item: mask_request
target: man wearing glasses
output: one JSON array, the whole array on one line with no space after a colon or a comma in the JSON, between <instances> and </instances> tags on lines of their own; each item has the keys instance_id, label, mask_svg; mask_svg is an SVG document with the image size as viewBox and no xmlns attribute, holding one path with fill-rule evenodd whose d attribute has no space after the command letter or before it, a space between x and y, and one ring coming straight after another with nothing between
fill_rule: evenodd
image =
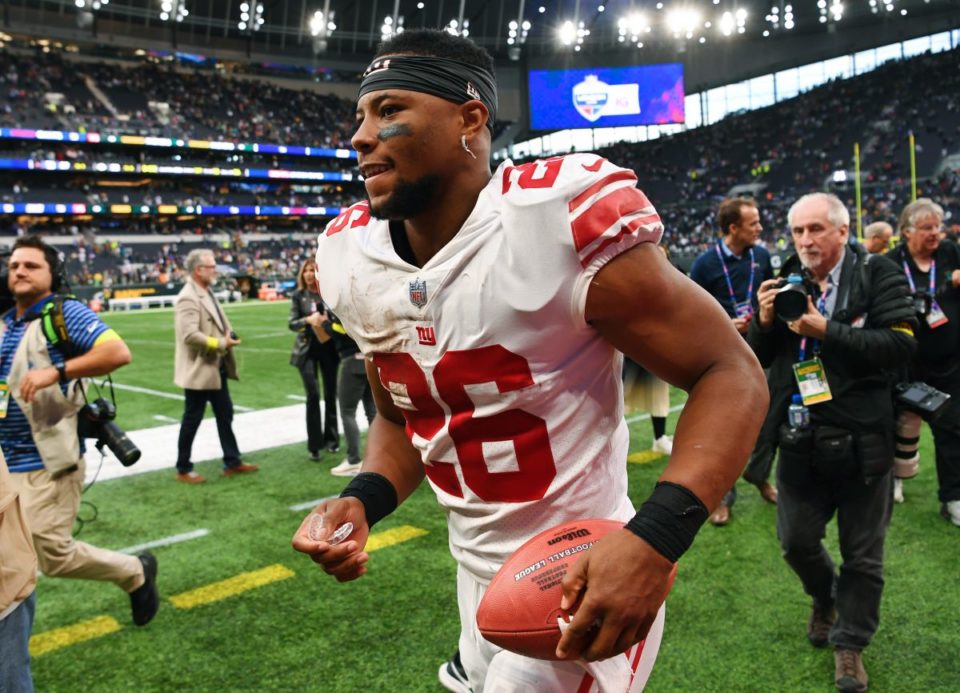
<instances>
[{"instance_id":1,"label":"man wearing glasses","mask_svg":"<svg viewBox=\"0 0 960 693\"><path fill-rule=\"evenodd\" d=\"M924 382L951 395L952 401L946 412L929 425L933 434L942 516L955 525L960 527L960 427L956 402L960 396L960 279L960 248L954 241L944 240L942 229L944 210L940 205L927 198L920 198L905 207L901 214L898 228L904 241L888 254L906 276L913 294L923 299L913 302L918 306L924 306L924 314L918 317L919 327L916 333L918 348L912 363L911 380Z\"/></svg>"},{"instance_id":2,"label":"man wearing glasses","mask_svg":"<svg viewBox=\"0 0 960 693\"><path fill-rule=\"evenodd\" d=\"M175 310L175 331L176 335L174 383L184 389L185 405L178 442L177 481L190 484L202 484L206 479L193 470L191 459L192 445L208 402L212 405L223 454L223 474L227 476L258 471L258 466L243 463L232 428L233 408L227 384L228 379L238 379L233 347L241 344L210 288L216 281L217 269L213 252L207 249L194 249L187 255L186 264L188 279L177 298Z\"/></svg>"}]
</instances>

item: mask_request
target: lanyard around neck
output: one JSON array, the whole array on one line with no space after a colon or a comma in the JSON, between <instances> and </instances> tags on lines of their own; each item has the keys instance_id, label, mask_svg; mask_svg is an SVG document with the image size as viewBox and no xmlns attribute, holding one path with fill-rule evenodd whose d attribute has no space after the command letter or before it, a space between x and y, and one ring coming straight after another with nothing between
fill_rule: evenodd
<instances>
[{"instance_id":1,"label":"lanyard around neck","mask_svg":"<svg viewBox=\"0 0 960 693\"><path fill-rule=\"evenodd\" d=\"M828 283L827 289L821 296L817 303L817 310L823 315L825 315L826 305L827 300L833 287L832 283ZM801 362L805 360L806 356L807 337L805 335L801 340L799 350L799 356L798 361ZM814 339L811 348L815 355L819 352L819 340Z\"/></svg>"},{"instance_id":2,"label":"lanyard around neck","mask_svg":"<svg viewBox=\"0 0 960 693\"><path fill-rule=\"evenodd\" d=\"M935 293L936 283L936 263L935 259L931 259L931 263L929 273L929 291L932 296ZM903 267L910 287L912 292L916 293L916 286L909 266L906 260L903 260Z\"/></svg>"},{"instance_id":3,"label":"lanyard around neck","mask_svg":"<svg viewBox=\"0 0 960 693\"><path fill-rule=\"evenodd\" d=\"M720 240L715 247L724 275L729 293L732 307L736 312L737 301L730 274L725 261L724 255L720 247ZM749 280L745 298L746 301L750 301L752 297L752 290L755 277L755 272L756 266L754 262L754 251L751 247L749 251L750 271Z\"/></svg>"}]
</instances>

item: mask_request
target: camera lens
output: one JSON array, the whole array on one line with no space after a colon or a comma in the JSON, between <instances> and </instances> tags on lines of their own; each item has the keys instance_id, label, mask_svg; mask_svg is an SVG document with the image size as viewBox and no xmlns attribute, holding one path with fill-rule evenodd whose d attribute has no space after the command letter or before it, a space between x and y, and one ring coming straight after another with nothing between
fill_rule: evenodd
<instances>
[{"instance_id":1,"label":"camera lens","mask_svg":"<svg viewBox=\"0 0 960 693\"><path fill-rule=\"evenodd\" d=\"M788 283L780 289L774 298L774 310L777 317L786 322L797 320L806 312L807 306L807 293L802 284L796 283Z\"/></svg>"},{"instance_id":2,"label":"camera lens","mask_svg":"<svg viewBox=\"0 0 960 693\"><path fill-rule=\"evenodd\" d=\"M100 439L111 451L124 466L131 466L139 460L142 454L140 450L129 438L123 430L112 421L106 421L102 423L100 431Z\"/></svg>"}]
</instances>

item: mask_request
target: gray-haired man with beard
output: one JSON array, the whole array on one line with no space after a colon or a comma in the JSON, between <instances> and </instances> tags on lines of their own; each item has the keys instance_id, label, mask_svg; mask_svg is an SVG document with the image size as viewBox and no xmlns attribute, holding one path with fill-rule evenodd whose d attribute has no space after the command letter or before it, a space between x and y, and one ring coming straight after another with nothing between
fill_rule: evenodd
<instances>
[{"instance_id":1,"label":"gray-haired man with beard","mask_svg":"<svg viewBox=\"0 0 960 693\"><path fill-rule=\"evenodd\" d=\"M764 281L759 290L759 309L750 326L748 341L765 367L770 367L771 411L780 411L778 483L778 533L784 557L814 602L806 636L815 647L834 646L837 688L843 691L866 691L868 678L860 655L878 627L883 581L883 547L891 506L894 416L891 384L887 371L908 362L917 345L913 336L915 321L906 280L890 260L848 245L849 212L835 195L816 193L800 198L789 210L788 218L797 254L786 261L780 275L803 274L808 293L805 313L788 322L776 316L775 300L779 290L776 280ZM842 563L838 571L822 542L827 522L836 514ZM805 406L809 416L798 416L787 426L787 410L792 398L799 415Z\"/></svg>"}]
</instances>

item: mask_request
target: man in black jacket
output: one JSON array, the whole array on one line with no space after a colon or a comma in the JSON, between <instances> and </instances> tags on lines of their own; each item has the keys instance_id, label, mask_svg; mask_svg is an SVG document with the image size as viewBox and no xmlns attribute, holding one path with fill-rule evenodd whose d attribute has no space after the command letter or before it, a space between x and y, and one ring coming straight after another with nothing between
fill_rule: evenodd
<instances>
[{"instance_id":1,"label":"man in black jacket","mask_svg":"<svg viewBox=\"0 0 960 693\"><path fill-rule=\"evenodd\" d=\"M888 255L904 273L913 292L918 296L926 296L927 307L917 330L918 352L911 366L911 379L925 382L951 395L951 406L929 426L933 434L942 515L956 526L960 526L960 420L958 402L960 398L960 249L954 241L941 239L944 209L928 198L920 198L906 206L901 215L899 225L903 242Z\"/></svg>"},{"instance_id":2,"label":"man in black jacket","mask_svg":"<svg viewBox=\"0 0 960 693\"><path fill-rule=\"evenodd\" d=\"M905 277L890 260L848 245L849 213L836 196L816 193L799 198L787 215L797 254L785 262L780 275L803 273L808 291L805 313L788 321L776 317L777 282L765 281L758 292L759 308L750 325L748 340L764 367L770 367L771 407L781 412L778 521L778 533L785 558L814 602L806 636L815 647L834 645L837 687L844 691L866 691L867 679L861 655L878 626L883 580L882 569L883 545L891 507L894 420L891 379L887 372L908 362L916 346L913 334L915 319ZM838 573L822 542L826 524L836 513L842 562ZM809 413L809 422L786 426L788 404L799 393Z\"/></svg>"}]
</instances>

